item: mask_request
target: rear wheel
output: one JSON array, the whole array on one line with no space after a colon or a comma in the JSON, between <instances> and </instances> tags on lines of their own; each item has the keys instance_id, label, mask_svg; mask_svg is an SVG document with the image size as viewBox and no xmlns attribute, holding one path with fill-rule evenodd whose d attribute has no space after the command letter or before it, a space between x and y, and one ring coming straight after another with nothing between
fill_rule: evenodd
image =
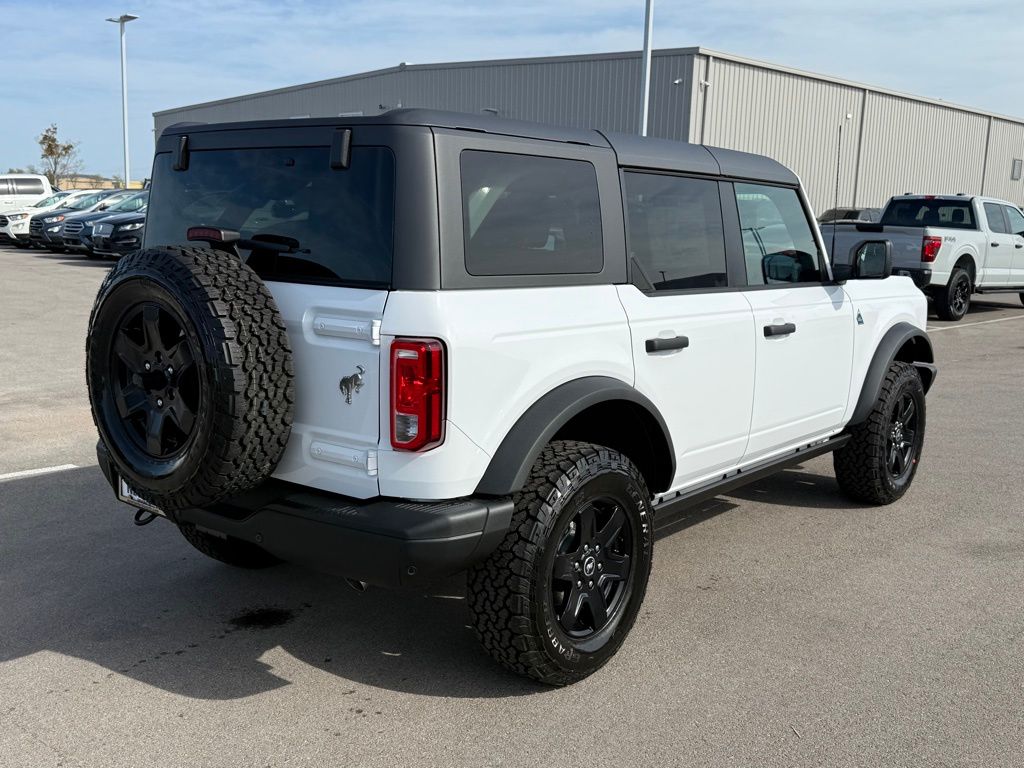
<instances>
[{"instance_id":1,"label":"rear wheel","mask_svg":"<svg viewBox=\"0 0 1024 768\"><path fill-rule=\"evenodd\" d=\"M615 450L584 443L557 440L545 448L535 464L525 488L515 496L516 508L507 538L491 556L471 570L468 581L469 606L475 631L485 648L500 663L518 673L551 685L564 685L582 679L600 668L618 650L634 622L645 593L651 568L653 543L650 498L644 479L629 459Z\"/></svg>"},{"instance_id":2,"label":"rear wheel","mask_svg":"<svg viewBox=\"0 0 1024 768\"><path fill-rule=\"evenodd\" d=\"M945 288L940 290L935 297L935 305L937 313L942 320L959 321L966 315L970 305L970 299L973 288L970 274L962 268L955 267Z\"/></svg>"},{"instance_id":3,"label":"rear wheel","mask_svg":"<svg viewBox=\"0 0 1024 768\"><path fill-rule=\"evenodd\" d=\"M921 456L925 431L925 393L919 373L913 365L894 361L887 373L875 406L866 420L850 430L851 440L833 455L835 474L841 489L854 500L870 504L881 505L892 503L901 497L912 484Z\"/></svg>"}]
</instances>

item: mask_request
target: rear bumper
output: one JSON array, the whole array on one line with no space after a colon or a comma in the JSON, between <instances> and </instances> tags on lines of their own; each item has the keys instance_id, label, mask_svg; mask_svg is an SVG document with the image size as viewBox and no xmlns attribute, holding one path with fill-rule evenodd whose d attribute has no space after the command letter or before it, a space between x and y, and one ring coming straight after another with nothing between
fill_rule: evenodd
<instances>
[{"instance_id":1,"label":"rear bumper","mask_svg":"<svg viewBox=\"0 0 1024 768\"><path fill-rule=\"evenodd\" d=\"M915 285L919 288L923 288L927 286L931 283L933 273L931 268L915 268L893 267L893 273L894 275L911 277Z\"/></svg>"},{"instance_id":2,"label":"rear bumper","mask_svg":"<svg viewBox=\"0 0 1024 768\"><path fill-rule=\"evenodd\" d=\"M413 585L425 577L455 574L490 554L503 539L509 527L514 506L510 498L470 498L439 502L419 502L380 498L362 501L273 480L258 488L207 508L182 510L173 516L176 523L190 523L213 535L234 537L257 545L285 561L333 574L384 586ZM96 448L100 466L116 494L118 476L102 443Z\"/></svg>"}]
</instances>

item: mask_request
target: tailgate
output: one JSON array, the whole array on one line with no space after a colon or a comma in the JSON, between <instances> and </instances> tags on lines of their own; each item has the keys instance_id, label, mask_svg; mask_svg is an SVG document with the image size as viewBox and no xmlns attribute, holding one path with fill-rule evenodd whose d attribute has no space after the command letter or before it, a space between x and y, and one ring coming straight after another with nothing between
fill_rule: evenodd
<instances>
[{"instance_id":1,"label":"tailgate","mask_svg":"<svg viewBox=\"0 0 1024 768\"><path fill-rule=\"evenodd\" d=\"M296 403L290 441L273 477L361 499L378 495L377 455L380 427L380 326L388 291L268 282L285 322L292 347Z\"/></svg>"}]
</instances>

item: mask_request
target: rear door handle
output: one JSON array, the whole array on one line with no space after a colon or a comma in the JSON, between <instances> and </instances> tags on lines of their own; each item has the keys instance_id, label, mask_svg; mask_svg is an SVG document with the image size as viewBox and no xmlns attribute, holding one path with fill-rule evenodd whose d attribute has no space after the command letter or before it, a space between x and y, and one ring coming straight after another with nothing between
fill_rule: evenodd
<instances>
[{"instance_id":1,"label":"rear door handle","mask_svg":"<svg viewBox=\"0 0 1024 768\"><path fill-rule=\"evenodd\" d=\"M1000 244L996 242L992 242L991 245L991 247L999 247Z\"/></svg>"},{"instance_id":2,"label":"rear door handle","mask_svg":"<svg viewBox=\"0 0 1024 768\"><path fill-rule=\"evenodd\" d=\"M1020 244L1015 244L1015 248L1018 249L1024 248L1024 245Z\"/></svg>"},{"instance_id":3,"label":"rear door handle","mask_svg":"<svg viewBox=\"0 0 1024 768\"><path fill-rule=\"evenodd\" d=\"M646 351L650 354L663 351L671 350L686 349L689 345L689 339L685 336L677 336L669 338L655 338L647 339L645 343Z\"/></svg>"},{"instance_id":4,"label":"rear door handle","mask_svg":"<svg viewBox=\"0 0 1024 768\"><path fill-rule=\"evenodd\" d=\"M793 323L787 323L783 324L769 325L764 326L764 337L784 336L792 334L796 332L796 325Z\"/></svg>"}]
</instances>

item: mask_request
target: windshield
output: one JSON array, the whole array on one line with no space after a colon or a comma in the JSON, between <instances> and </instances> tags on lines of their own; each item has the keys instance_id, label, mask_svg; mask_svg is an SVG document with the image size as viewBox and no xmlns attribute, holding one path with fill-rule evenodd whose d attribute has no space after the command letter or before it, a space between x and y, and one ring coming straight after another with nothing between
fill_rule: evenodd
<instances>
[{"instance_id":1,"label":"windshield","mask_svg":"<svg viewBox=\"0 0 1024 768\"><path fill-rule=\"evenodd\" d=\"M880 223L885 226L922 227L936 227L960 229L976 229L976 223L970 199L940 199L914 198L912 199L895 199L887 206Z\"/></svg>"},{"instance_id":2,"label":"windshield","mask_svg":"<svg viewBox=\"0 0 1024 768\"><path fill-rule=\"evenodd\" d=\"M278 255L267 250L239 248L241 255L264 279L374 287L389 287L391 279L394 209L394 158L389 149L378 147L353 147L350 167L344 171L331 169L329 147L305 147L193 151L186 171L173 171L171 154L162 153L156 156L151 191L153 210L147 212L145 246L186 244L189 227L205 226L238 231L243 239L264 236L288 237L299 243L291 253Z\"/></svg>"},{"instance_id":3,"label":"windshield","mask_svg":"<svg viewBox=\"0 0 1024 768\"><path fill-rule=\"evenodd\" d=\"M60 192L49 197L33 205L32 207L44 208L54 204L71 194L68 192Z\"/></svg>"},{"instance_id":4,"label":"windshield","mask_svg":"<svg viewBox=\"0 0 1024 768\"><path fill-rule=\"evenodd\" d=\"M65 206L68 210L84 210L95 205L107 197L109 194L101 192L83 196L72 201Z\"/></svg>"},{"instance_id":5,"label":"windshield","mask_svg":"<svg viewBox=\"0 0 1024 768\"><path fill-rule=\"evenodd\" d=\"M145 210L148 199L148 192L144 192L127 197L116 204L107 209L107 212L112 213L137 212Z\"/></svg>"}]
</instances>

